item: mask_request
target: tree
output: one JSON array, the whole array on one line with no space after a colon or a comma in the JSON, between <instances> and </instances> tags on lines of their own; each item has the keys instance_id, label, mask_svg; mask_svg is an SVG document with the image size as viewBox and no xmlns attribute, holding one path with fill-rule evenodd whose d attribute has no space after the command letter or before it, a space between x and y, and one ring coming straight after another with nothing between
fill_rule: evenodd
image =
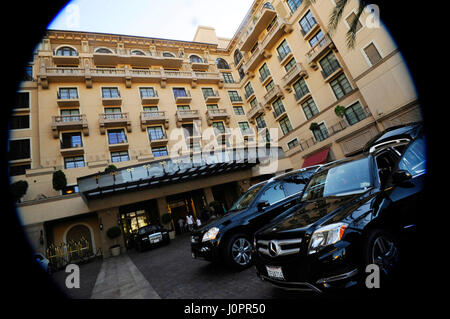
<instances>
[{"instance_id":1,"label":"tree","mask_svg":"<svg viewBox=\"0 0 450 319\"><path fill-rule=\"evenodd\" d=\"M355 18L352 22L346 36L347 43L347 47L353 49L355 44L358 24L359 19L361 16L368 3L362 0L359 0L359 5L355 13ZM349 0L335 0L336 5L333 9L330 15L328 23L328 29L329 33L333 33L337 28L338 25L342 18L343 13L345 8L349 2ZM315 0L304 0L305 6L309 6L313 3L315 3Z\"/></svg>"},{"instance_id":2,"label":"tree","mask_svg":"<svg viewBox=\"0 0 450 319\"><path fill-rule=\"evenodd\" d=\"M20 180L11 184L11 194L12 192L13 200L14 202L18 202L26 193L28 188L28 184L27 181L21 180Z\"/></svg>"},{"instance_id":3,"label":"tree","mask_svg":"<svg viewBox=\"0 0 450 319\"><path fill-rule=\"evenodd\" d=\"M67 182L66 177L63 171L59 170L53 173L53 188L57 191L63 190L67 185Z\"/></svg>"},{"instance_id":4,"label":"tree","mask_svg":"<svg viewBox=\"0 0 450 319\"><path fill-rule=\"evenodd\" d=\"M337 107L336 105L335 111L334 109L336 115L341 118L343 118L345 116L346 108L344 106L338 105Z\"/></svg>"}]
</instances>

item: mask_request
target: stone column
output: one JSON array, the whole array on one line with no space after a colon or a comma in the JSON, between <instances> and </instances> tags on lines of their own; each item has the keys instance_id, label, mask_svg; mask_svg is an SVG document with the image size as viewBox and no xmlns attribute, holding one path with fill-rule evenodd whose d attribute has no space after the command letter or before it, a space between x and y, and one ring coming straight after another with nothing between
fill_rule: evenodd
<instances>
[{"instance_id":1,"label":"stone column","mask_svg":"<svg viewBox=\"0 0 450 319\"><path fill-rule=\"evenodd\" d=\"M208 187L203 189L205 196L207 204L208 206L209 204L209 203L215 200L213 195L212 188L210 187Z\"/></svg>"}]
</instances>

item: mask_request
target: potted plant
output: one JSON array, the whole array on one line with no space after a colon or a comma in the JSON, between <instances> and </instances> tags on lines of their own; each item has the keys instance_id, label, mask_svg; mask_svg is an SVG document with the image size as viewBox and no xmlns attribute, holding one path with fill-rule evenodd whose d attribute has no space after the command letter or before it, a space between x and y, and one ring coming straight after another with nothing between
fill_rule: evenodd
<instances>
[{"instance_id":1,"label":"potted plant","mask_svg":"<svg viewBox=\"0 0 450 319\"><path fill-rule=\"evenodd\" d=\"M337 107L336 105L334 112L335 110L335 114L339 117L342 118L345 116L346 108L344 106L338 105Z\"/></svg>"},{"instance_id":2,"label":"potted plant","mask_svg":"<svg viewBox=\"0 0 450 319\"><path fill-rule=\"evenodd\" d=\"M117 167L115 165L111 164L112 165L107 166L104 171L106 173L111 173L117 171Z\"/></svg>"},{"instance_id":3,"label":"potted plant","mask_svg":"<svg viewBox=\"0 0 450 319\"><path fill-rule=\"evenodd\" d=\"M27 181L21 180L20 180L11 184L11 190L14 203L15 202L19 202L22 197L26 194L28 188L28 184Z\"/></svg>"},{"instance_id":4,"label":"potted plant","mask_svg":"<svg viewBox=\"0 0 450 319\"><path fill-rule=\"evenodd\" d=\"M170 213L166 213L161 216L161 220L164 226L165 225L170 224L169 235L170 239L174 239L175 237L175 231L173 227L172 220L172 216Z\"/></svg>"},{"instance_id":5,"label":"potted plant","mask_svg":"<svg viewBox=\"0 0 450 319\"><path fill-rule=\"evenodd\" d=\"M65 175L63 171L59 170L53 172L53 179L52 177L53 188L57 191L62 191L67 185L67 180Z\"/></svg>"},{"instance_id":6,"label":"potted plant","mask_svg":"<svg viewBox=\"0 0 450 319\"><path fill-rule=\"evenodd\" d=\"M120 253L120 244L118 244L116 243L116 239L121 236L121 231L119 227L117 226L113 226L107 230L107 235L115 244L111 246L110 247L110 251L112 256L118 256Z\"/></svg>"},{"instance_id":7,"label":"potted plant","mask_svg":"<svg viewBox=\"0 0 450 319\"><path fill-rule=\"evenodd\" d=\"M309 128L309 129L313 132L319 129L319 124L315 122L312 122Z\"/></svg>"}]
</instances>

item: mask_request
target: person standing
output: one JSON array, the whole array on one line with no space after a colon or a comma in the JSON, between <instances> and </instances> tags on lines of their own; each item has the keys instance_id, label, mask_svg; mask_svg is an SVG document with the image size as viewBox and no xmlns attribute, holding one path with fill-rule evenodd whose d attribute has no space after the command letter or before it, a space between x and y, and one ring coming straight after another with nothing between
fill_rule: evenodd
<instances>
[{"instance_id":1,"label":"person standing","mask_svg":"<svg viewBox=\"0 0 450 319\"><path fill-rule=\"evenodd\" d=\"M185 229L185 223L184 219L180 218L178 221L178 224L180 229L180 233L183 233Z\"/></svg>"},{"instance_id":2,"label":"person standing","mask_svg":"<svg viewBox=\"0 0 450 319\"><path fill-rule=\"evenodd\" d=\"M188 226L188 229L191 233L193 229L193 216L190 214L189 213L186 217L186 222Z\"/></svg>"},{"instance_id":3,"label":"person standing","mask_svg":"<svg viewBox=\"0 0 450 319\"><path fill-rule=\"evenodd\" d=\"M200 228L202 223L201 222L200 218L197 218L196 222L197 228L198 230Z\"/></svg>"}]
</instances>

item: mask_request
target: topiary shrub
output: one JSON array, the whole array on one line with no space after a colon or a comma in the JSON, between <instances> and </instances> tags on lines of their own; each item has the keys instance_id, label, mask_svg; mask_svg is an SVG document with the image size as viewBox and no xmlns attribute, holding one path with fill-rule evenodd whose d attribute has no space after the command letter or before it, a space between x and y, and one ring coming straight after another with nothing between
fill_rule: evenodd
<instances>
[{"instance_id":1,"label":"topiary shrub","mask_svg":"<svg viewBox=\"0 0 450 319\"><path fill-rule=\"evenodd\" d=\"M311 131L315 131L315 130L319 129L319 124L318 124L315 122L311 123L311 124L309 128Z\"/></svg>"},{"instance_id":2,"label":"topiary shrub","mask_svg":"<svg viewBox=\"0 0 450 319\"><path fill-rule=\"evenodd\" d=\"M115 165L111 164L112 165L107 166L104 171L105 173L109 173L117 171L117 167Z\"/></svg>"},{"instance_id":3,"label":"topiary shrub","mask_svg":"<svg viewBox=\"0 0 450 319\"><path fill-rule=\"evenodd\" d=\"M53 178L52 183L53 181L53 187L56 191L60 191L64 189L67 185L67 180L65 175L63 171L59 170L53 173Z\"/></svg>"},{"instance_id":4,"label":"topiary shrub","mask_svg":"<svg viewBox=\"0 0 450 319\"><path fill-rule=\"evenodd\" d=\"M338 117L343 118L345 114L346 110L347 109L343 106L339 105L337 107L336 105L334 112L335 110L335 113Z\"/></svg>"},{"instance_id":5,"label":"topiary shrub","mask_svg":"<svg viewBox=\"0 0 450 319\"><path fill-rule=\"evenodd\" d=\"M120 237L121 233L121 229L117 226L113 226L107 230L106 234L108 237L109 238L114 241L119 237ZM114 244L114 245L109 248L112 248L117 247L121 245L118 244Z\"/></svg>"},{"instance_id":6,"label":"topiary shrub","mask_svg":"<svg viewBox=\"0 0 450 319\"><path fill-rule=\"evenodd\" d=\"M28 188L28 184L27 181L21 180L20 180L11 184L11 186L10 186L13 199L14 202L18 202L26 193Z\"/></svg>"}]
</instances>

